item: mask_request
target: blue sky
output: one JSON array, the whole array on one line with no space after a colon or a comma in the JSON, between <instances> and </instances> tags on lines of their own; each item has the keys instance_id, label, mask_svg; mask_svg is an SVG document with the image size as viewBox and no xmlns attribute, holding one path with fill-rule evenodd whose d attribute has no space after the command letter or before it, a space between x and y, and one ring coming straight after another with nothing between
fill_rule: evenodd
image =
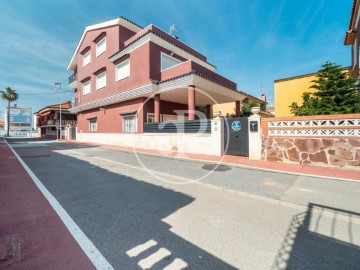
<instances>
[{"instance_id":1,"label":"blue sky","mask_svg":"<svg viewBox=\"0 0 360 270\"><path fill-rule=\"evenodd\" d=\"M237 83L238 89L258 97L263 92L269 97L269 103L273 103L273 80L314 72L327 60L346 66L351 65L350 48L343 45L344 35L347 30L353 0L224 0L220 1L212 0L99 0L51 0L1 0L0 5L1 14L0 19L1 30L0 55L0 89L10 86L21 94L17 106L30 106L35 111L49 104L58 103L61 95L54 93L53 81L58 81L62 83L64 91L69 90L67 80L71 73L66 68L85 27L105 20L123 16L144 27L152 23L167 31L173 23L178 31L174 33L184 42L208 57L208 61L218 67L217 72ZM71 99L72 91L62 93L62 101ZM1 119L7 103L0 101Z\"/></svg>"}]
</instances>

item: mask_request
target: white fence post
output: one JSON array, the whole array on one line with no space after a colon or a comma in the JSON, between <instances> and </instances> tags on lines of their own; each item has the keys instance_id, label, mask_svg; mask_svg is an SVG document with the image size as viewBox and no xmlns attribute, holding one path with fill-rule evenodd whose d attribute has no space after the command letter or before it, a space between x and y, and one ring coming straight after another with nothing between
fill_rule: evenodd
<instances>
[{"instance_id":1,"label":"white fence post","mask_svg":"<svg viewBox=\"0 0 360 270\"><path fill-rule=\"evenodd\" d=\"M261 117L257 114L260 110L260 108L255 106L252 110L253 115L248 118L249 123L248 127L249 137L249 159L254 160L259 160L261 159L262 137L260 122Z\"/></svg>"},{"instance_id":2,"label":"white fence post","mask_svg":"<svg viewBox=\"0 0 360 270\"><path fill-rule=\"evenodd\" d=\"M224 152L224 120L220 118L216 118L211 120L211 132L212 142L216 147L216 152L218 156L222 156Z\"/></svg>"}]
</instances>

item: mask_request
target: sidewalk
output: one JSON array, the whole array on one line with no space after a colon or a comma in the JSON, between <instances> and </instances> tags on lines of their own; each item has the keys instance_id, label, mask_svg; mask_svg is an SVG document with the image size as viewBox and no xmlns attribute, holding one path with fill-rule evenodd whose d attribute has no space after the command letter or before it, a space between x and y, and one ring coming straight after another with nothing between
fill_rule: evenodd
<instances>
[{"instance_id":1,"label":"sidewalk","mask_svg":"<svg viewBox=\"0 0 360 270\"><path fill-rule=\"evenodd\" d=\"M13 153L4 140L0 138L0 231L0 269L94 269L93 265L69 232L59 217L39 190L28 174L16 158ZM11 255L9 260L9 248Z\"/></svg>"},{"instance_id":2,"label":"sidewalk","mask_svg":"<svg viewBox=\"0 0 360 270\"><path fill-rule=\"evenodd\" d=\"M322 166L315 166L295 164L290 164L279 162L274 162L259 160L251 160L247 157L235 156L230 156L226 155L222 157L206 155L185 153L187 154L179 157L177 152L170 152L148 149L136 148L112 145L90 143L74 141L61 140L68 143L73 143L89 145L94 145L126 151L135 151L141 153L156 155L190 159L214 162L220 162L237 166L241 166L266 170L270 170L288 173L334 178L339 179L360 181L360 170L355 170Z\"/></svg>"}]
</instances>

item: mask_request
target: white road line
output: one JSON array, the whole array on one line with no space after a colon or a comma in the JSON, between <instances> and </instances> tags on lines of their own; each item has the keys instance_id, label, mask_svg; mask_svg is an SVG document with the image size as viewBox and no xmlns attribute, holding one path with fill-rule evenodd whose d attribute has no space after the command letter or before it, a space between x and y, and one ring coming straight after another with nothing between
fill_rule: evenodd
<instances>
[{"instance_id":1,"label":"white road line","mask_svg":"<svg viewBox=\"0 0 360 270\"><path fill-rule=\"evenodd\" d=\"M185 261L179 258L176 258L173 262L164 268L163 270L180 270L186 268L188 265Z\"/></svg>"},{"instance_id":2,"label":"white road line","mask_svg":"<svg viewBox=\"0 0 360 270\"><path fill-rule=\"evenodd\" d=\"M138 265L143 269L149 269L155 264L171 254L171 252L165 248L160 248L160 249L146 258L139 261Z\"/></svg>"},{"instance_id":3,"label":"white road line","mask_svg":"<svg viewBox=\"0 0 360 270\"><path fill-rule=\"evenodd\" d=\"M6 142L14 154L42 193L59 216L69 231L78 243L93 264L97 269L111 270L115 269L111 265L95 246L92 242L84 233L78 226L65 210L50 192L46 188L37 177L25 163L9 144Z\"/></svg>"},{"instance_id":4,"label":"white road line","mask_svg":"<svg viewBox=\"0 0 360 270\"><path fill-rule=\"evenodd\" d=\"M127 251L126 254L130 257L135 257L139 255L139 254L152 247L157 245L157 242L154 240L149 240L149 241L143 244L137 246Z\"/></svg>"}]
</instances>

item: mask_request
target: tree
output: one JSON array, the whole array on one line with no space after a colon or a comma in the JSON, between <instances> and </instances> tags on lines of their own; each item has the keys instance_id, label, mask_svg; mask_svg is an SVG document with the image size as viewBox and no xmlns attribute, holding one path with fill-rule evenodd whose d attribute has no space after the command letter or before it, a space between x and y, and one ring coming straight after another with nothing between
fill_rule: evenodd
<instances>
[{"instance_id":1,"label":"tree","mask_svg":"<svg viewBox=\"0 0 360 270\"><path fill-rule=\"evenodd\" d=\"M9 137L10 123L10 103L15 101L18 100L19 96L17 92L9 87L8 88L7 86L5 91L0 90L0 94L2 99L8 101L7 114L7 137Z\"/></svg>"},{"instance_id":2,"label":"tree","mask_svg":"<svg viewBox=\"0 0 360 270\"><path fill-rule=\"evenodd\" d=\"M316 74L316 79L312 81L313 85L309 88L315 89L315 93L304 93L302 97L304 103L300 106L295 102L290 105L291 113L297 116L306 115L319 115L340 114L355 113L360 112L360 101L358 89L358 86L355 79L350 77L343 67L334 63L326 62Z\"/></svg>"},{"instance_id":3,"label":"tree","mask_svg":"<svg viewBox=\"0 0 360 270\"><path fill-rule=\"evenodd\" d=\"M258 106L257 105L254 101L251 101L247 103L243 103L243 107L242 105L240 112L240 117L248 117L252 115L251 109L254 107Z\"/></svg>"}]
</instances>

